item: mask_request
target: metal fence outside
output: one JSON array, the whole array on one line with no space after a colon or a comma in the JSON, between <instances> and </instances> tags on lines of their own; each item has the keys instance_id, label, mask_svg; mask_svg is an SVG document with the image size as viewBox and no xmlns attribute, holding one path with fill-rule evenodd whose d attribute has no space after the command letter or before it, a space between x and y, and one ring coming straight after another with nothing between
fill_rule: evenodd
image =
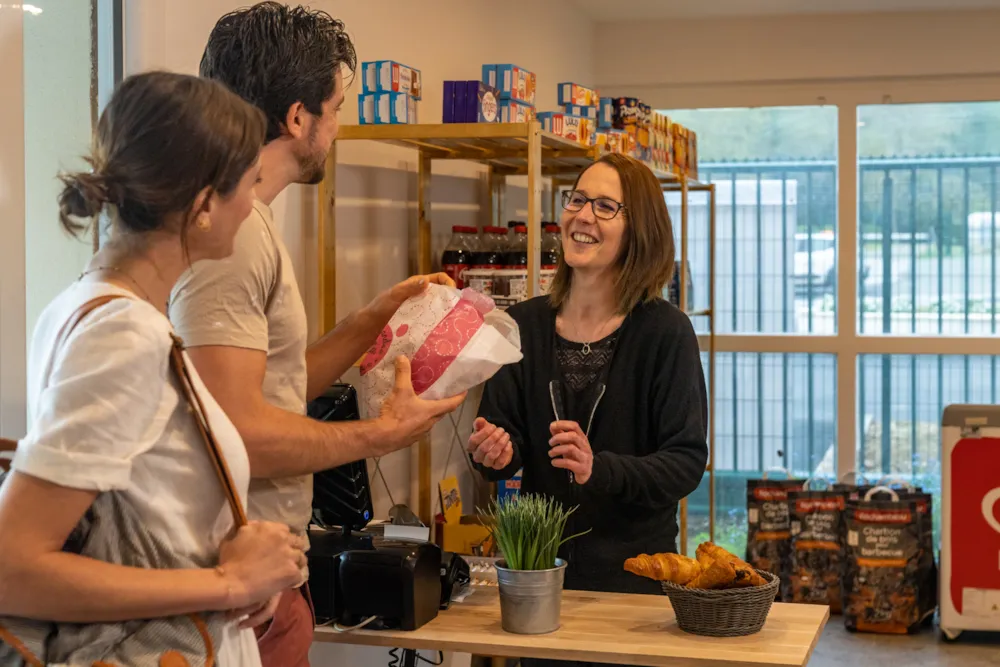
<instances>
[{"instance_id":1,"label":"metal fence outside","mask_svg":"<svg viewBox=\"0 0 1000 667\"><path fill-rule=\"evenodd\" d=\"M859 334L991 336L997 334L997 296L1000 157L864 158L858 165L858 228L857 295L854 303L837 303L837 166L834 161L718 162L701 165L701 179L717 184L716 332L723 334L836 334L837 307L857 307ZM745 481L777 465L801 475L832 473L836 454L836 360L832 354L765 354L732 352L717 354L716 439L719 517L722 526L727 512L741 511ZM857 462L870 476L903 476L937 490L940 410L952 402L997 402L997 358L954 355L861 355L858 370ZM707 305L708 202L694 197L689 206L690 253L696 309ZM707 510L707 489L696 493L689 504L692 516ZM676 195L668 195L668 205L675 216L680 204ZM696 319L695 326L704 334L707 325Z\"/></svg>"}]
</instances>

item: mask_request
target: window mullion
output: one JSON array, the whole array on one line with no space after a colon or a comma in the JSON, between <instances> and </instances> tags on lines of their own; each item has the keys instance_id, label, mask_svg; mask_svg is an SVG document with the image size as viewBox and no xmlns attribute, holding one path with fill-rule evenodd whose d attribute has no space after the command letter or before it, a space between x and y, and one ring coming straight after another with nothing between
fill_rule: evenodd
<instances>
[{"instance_id":1,"label":"window mullion","mask_svg":"<svg viewBox=\"0 0 1000 667\"><path fill-rule=\"evenodd\" d=\"M859 269L857 261L858 217L857 184L858 173L857 134L857 103L840 103L838 107L838 204L837 338L840 350L836 357L837 371L837 475L856 469L857 377L858 356L857 351L857 280Z\"/></svg>"}]
</instances>

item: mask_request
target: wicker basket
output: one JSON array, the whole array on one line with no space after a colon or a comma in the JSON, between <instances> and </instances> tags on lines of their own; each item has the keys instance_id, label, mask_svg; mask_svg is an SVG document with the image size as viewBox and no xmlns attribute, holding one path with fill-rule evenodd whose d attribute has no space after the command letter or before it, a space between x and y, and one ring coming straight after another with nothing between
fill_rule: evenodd
<instances>
[{"instance_id":1,"label":"wicker basket","mask_svg":"<svg viewBox=\"0 0 1000 667\"><path fill-rule=\"evenodd\" d=\"M760 632L778 592L779 578L768 572L756 570L768 582L766 586L720 590L691 589L668 582L661 582L663 591L669 598L675 612L679 627L686 632L697 635L717 637L731 637L751 635Z\"/></svg>"}]
</instances>

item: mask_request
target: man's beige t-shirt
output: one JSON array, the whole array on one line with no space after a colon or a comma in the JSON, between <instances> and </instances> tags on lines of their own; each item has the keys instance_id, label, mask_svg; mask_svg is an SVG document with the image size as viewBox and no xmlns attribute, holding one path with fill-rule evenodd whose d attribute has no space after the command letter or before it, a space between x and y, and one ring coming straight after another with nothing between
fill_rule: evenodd
<instances>
[{"instance_id":1,"label":"man's beige t-shirt","mask_svg":"<svg viewBox=\"0 0 1000 667\"><path fill-rule=\"evenodd\" d=\"M170 320L187 347L227 346L265 351L267 356L263 393L268 403L297 414L305 414L307 385L306 353L308 330L305 310L287 250L274 225L270 208L257 200L251 214L242 224L236 236L233 254L227 259L198 261L180 277L172 293L169 309ZM305 476L276 479L252 479L248 501L250 518L286 523L296 534L304 534L311 516L312 476Z\"/></svg>"}]
</instances>

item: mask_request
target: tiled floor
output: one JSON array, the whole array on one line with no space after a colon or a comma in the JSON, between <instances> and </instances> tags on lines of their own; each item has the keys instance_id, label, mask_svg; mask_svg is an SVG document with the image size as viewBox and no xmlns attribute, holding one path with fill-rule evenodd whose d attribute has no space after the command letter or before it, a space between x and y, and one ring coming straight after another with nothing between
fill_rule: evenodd
<instances>
[{"instance_id":1,"label":"tiled floor","mask_svg":"<svg viewBox=\"0 0 1000 667\"><path fill-rule=\"evenodd\" d=\"M940 639L936 630L925 630L921 634L909 636L892 636L848 633L843 626L842 617L833 616L828 623L808 667L849 667L853 665L864 665L875 667L1000 667L1000 635L962 635L957 643L947 644Z\"/></svg>"}]
</instances>

